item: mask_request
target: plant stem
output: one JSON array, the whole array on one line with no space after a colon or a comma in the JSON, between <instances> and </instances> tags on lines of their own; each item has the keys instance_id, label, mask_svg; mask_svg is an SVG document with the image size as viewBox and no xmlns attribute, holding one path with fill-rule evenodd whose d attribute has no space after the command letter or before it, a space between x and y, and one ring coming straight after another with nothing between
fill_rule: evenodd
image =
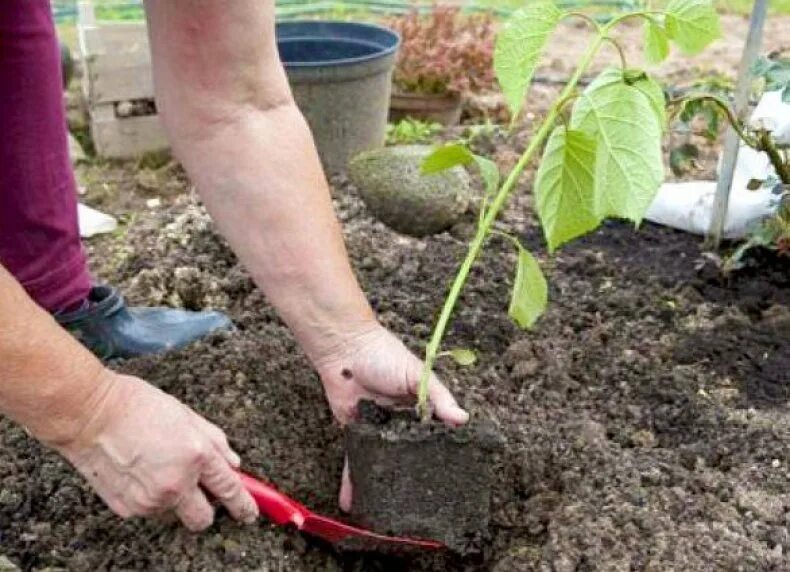
<instances>
[{"instance_id":1,"label":"plant stem","mask_svg":"<svg viewBox=\"0 0 790 572\"><path fill-rule=\"evenodd\" d=\"M418 411L422 420L427 421L432 416L428 398L428 388L431 374L440 346L453 311L470 272L489 234L490 228L513 190L524 169L539 149L553 128L561 108L576 87L582 76L600 48L608 31L608 26L602 29L580 62L577 68L517 163L512 170L487 209L449 291L427 347L424 366L418 388Z\"/></svg>"},{"instance_id":2,"label":"plant stem","mask_svg":"<svg viewBox=\"0 0 790 572\"><path fill-rule=\"evenodd\" d=\"M607 35L604 39L607 41L615 48L619 56L621 64L621 68L624 72L628 68L626 56L624 50L617 40Z\"/></svg>"},{"instance_id":3,"label":"plant stem","mask_svg":"<svg viewBox=\"0 0 790 572\"><path fill-rule=\"evenodd\" d=\"M790 165L785 162L774 141L771 133L765 130L760 130L757 139L757 145L755 148L767 154L781 182L786 185L790 185Z\"/></svg>"},{"instance_id":4,"label":"plant stem","mask_svg":"<svg viewBox=\"0 0 790 572\"><path fill-rule=\"evenodd\" d=\"M667 106L672 107L681 104L693 101L709 101L715 104L725 115L733 128L743 142L756 149L757 141L753 138L744 130L742 122L738 118L728 103L721 98L711 94L690 94L680 98L669 101Z\"/></svg>"}]
</instances>

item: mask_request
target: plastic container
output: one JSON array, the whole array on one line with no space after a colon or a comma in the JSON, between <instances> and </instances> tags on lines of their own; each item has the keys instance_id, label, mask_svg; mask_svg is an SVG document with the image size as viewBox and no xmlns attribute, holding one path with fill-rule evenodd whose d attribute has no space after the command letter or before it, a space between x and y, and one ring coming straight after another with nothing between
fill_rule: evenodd
<instances>
[{"instance_id":1,"label":"plastic container","mask_svg":"<svg viewBox=\"0 0 790 572\"><path fill-rule=\"evenodd\" d=\"M358 153L382 146L385 140L388 113L391 91L391 78L400 41L399 37L395 32L377 25L348 22L306 21L293 21L277 23L278 48L296 101L310 126L324 167L328 173L345 172L349 160Z\"/></svg>"}]
</instances>

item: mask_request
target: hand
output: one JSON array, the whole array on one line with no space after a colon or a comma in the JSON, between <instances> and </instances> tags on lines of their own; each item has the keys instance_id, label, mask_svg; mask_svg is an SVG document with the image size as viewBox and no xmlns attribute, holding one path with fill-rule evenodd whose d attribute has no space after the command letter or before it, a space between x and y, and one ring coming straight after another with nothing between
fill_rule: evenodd
<instances>
[{"instance_id":1,"label":"hand","mask_svg":"<svg viewBox=\"0 0 790 572\"><path fill-rule=\"evenodd\" d=\"M239 466L240 458L230 447L223 432L174 398L138 378L106 372L106 394L77 438L57 448L88 481L108 506L122 518L152 515L173 510L187 528L193 531L203 530L213 523L214 511L203 489L224 504L234 518L247 523L254 522L258 515L257 506L233 469Z\"/></svg>"},{"instance_id":2,"label":"hand","mask_svg":"<svg viewBox=\"0 0 790 572\"><path fill-rule=\"evenodd\" d=\"M424 363L407 349L402 342L384 328L377 324L371 328L349 338L329 355L317 361L316 366L321 376L330 406L336 418L343 424L356 417L356 407L359 399L370 399L383 406L404 405L414 403ZM436 417L451 425L462 425L468 420L468 413L459 407L449 390L432 374L429 383L429 395ZM346 511L350 510L352 493L347 464L343 472L339 502L342 509Z\"/></svg>"}]
</instances>

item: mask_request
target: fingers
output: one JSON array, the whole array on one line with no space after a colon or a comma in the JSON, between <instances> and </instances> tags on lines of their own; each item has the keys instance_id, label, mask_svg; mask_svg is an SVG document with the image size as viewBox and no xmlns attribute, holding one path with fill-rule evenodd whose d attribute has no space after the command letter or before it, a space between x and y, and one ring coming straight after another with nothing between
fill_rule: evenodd
<instances>
[{"instance_id":1,"label":"fingers","mask_svg":"<svg viewBox=\"0 0 790 572\"><path fill-rule=\"evenodd\" d=\"M469 420L469 414L458 405L452 394L438 379L435 375L432 375L429 384L429 397L434 406L436 416L446 423L453 425L463 425Z\"/></svg>"},{"instance_id":2,"label":"fingers","mask_svg":"<svg viewBox=\"0 0 790 572\"><path fill-rule=\"evenodd\" d=\"M214 424L199 415L195 415L202 430L208 436L218 453L234 468L239 468L241 464L240 456L231 448L226 435L224 431Z\"/></svg>"},{"instance_id":3,"label":"fingers","mask_svg":"<svg viewBox=\"0 0 790 572\"><path fill-rule=\"evenodd\" d=\"M212 455L202 475L200 482L206 489L210 493L226 507L233 518L250 525L255 522L259 514L257 505L251 496L244 487L239 476L227 462L218 454Z\"/></svg>"},{"instance_id":4,"label":"fingers","mask_svg":"<svg viewBox=\"0 0 790 572\"><path fill-rule=\"evenodd\" d=\"M344 462L344 466L341 479L341 486L339 496L339 507L345 512L350 512L352 505L352 488L349 470L348 459L346 458Z\"/></svg>"},{"instance_id":5,"label":"fingers","mask_svg":"<svg viewBox=\"0 0 790 572\"><path fill-rule=\"evenodd\" d=\"M205 495L199 487L195 487L184 496L175 508L175 513L185 526L192 532L199 532L204 530L212 524L214 517L214 509L209 502Z\"/></svg>"}]
</instances>

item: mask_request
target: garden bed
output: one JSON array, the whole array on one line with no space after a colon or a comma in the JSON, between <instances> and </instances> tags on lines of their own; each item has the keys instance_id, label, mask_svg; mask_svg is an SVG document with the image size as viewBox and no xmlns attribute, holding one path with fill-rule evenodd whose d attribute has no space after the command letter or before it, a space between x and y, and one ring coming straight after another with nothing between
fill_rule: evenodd
<instances>
[{"instance_id":1,"label":"garden bed","mask_svg":"<svg viewBox=\"0 0 790 572\"><path fill-rule=\"evenodd\" d=\"M724 281L697 237L647 224L639 230L614 222L549 258L526 192L519 192L501 218L540 257L550 279L550 307L533 333L520 331L505 315L515 257L512 246L495 237L474 270L449 333L447 347L473 347L481 359L469 369L441 360L436 371L476 418L494 420L508 441L495 474L490 541L481 557L464 560L445 555L421 559L336 552L329 546L266 523L242 528L222 513L208 532L194 536L171 522L121 521L111 514L72 470L7 420L0 420L0 553L27 569L374 571L378 570L611 571L790 570L790 418L787 403L790 392L790 261L758 254L757 263ZM166 356L126 361L117 367L144 378L176 396L225 429L247 466L312 508L334 515L343 455L343 433L333 422L318 380L290 335L219 237L202 208L189 196L179 194L187 185L179 169L169 165L97 162L79 167L89 203L129 217L122 231L89 244L93 268L101 278L121 288L132 303L218 308L228 312L239 328ZM374 220L346 179L334 179L333 192L355 269L381 320L419 352L474 224L474 214L447 233L424 239L404 238ZM504 164L523 148L524 132L510 137L496 135L488 148ZM538 115L553 96L540 84L530 100ZM521 191L527 191L535 173L527 173ZM733 57L714 62L734 69Z\"/></svg>"},{"instance_id":2,"label":"garden bed","mask_svg":"<svg viewBox=\"0 0 790 572\"><path fill-rule=\"evenodd\" d=\"M695 237L648 225L638 232L622 224L613 224L561 252L549 265L552 303L535 334L523 333L503 313L513 261L509 245L494 243L474 273L451 332L451 344L478 349L482 361L468 370L443 362L438 371L474 415L495 419L508 441L494 493L492 535L484 570L529 570L552 564L555 570L593 569L764 570L789 566L786 512L790 502L787 447L790 429L784 397L790 382L786 344L790 330L788 263L772 260L723 284L701 254ZM133 303L179 302L190 307L217 306L230 312L240 329L168 356L128 361L120 366L171 392L226 429L247 464L310 506L333 513L342 459L342 434L332 423L318 380L288 334L213 230L201 208L183 198L172 207L133 225L126 236L103 242L98 249L103 277L123 287ZM3 552L27 567L175 569L401 570L405 564L385 557L334 554L327 546L267 525L240 528L223 515L208 533L196 537L168 523L119 522L56 456L43 452L18 428L4 421L0 435L0 516ZM351 188L340 181L335 194L354 263L381 319L417 349L424 337L464 242L451 233L424 240L402 238L371 219ZM531 220L515 204L505 219L526 229L523 239L533 249L542 243ZM411 569L475 569L474 562L410 563Z\"/></svg>"}]
</instances>

